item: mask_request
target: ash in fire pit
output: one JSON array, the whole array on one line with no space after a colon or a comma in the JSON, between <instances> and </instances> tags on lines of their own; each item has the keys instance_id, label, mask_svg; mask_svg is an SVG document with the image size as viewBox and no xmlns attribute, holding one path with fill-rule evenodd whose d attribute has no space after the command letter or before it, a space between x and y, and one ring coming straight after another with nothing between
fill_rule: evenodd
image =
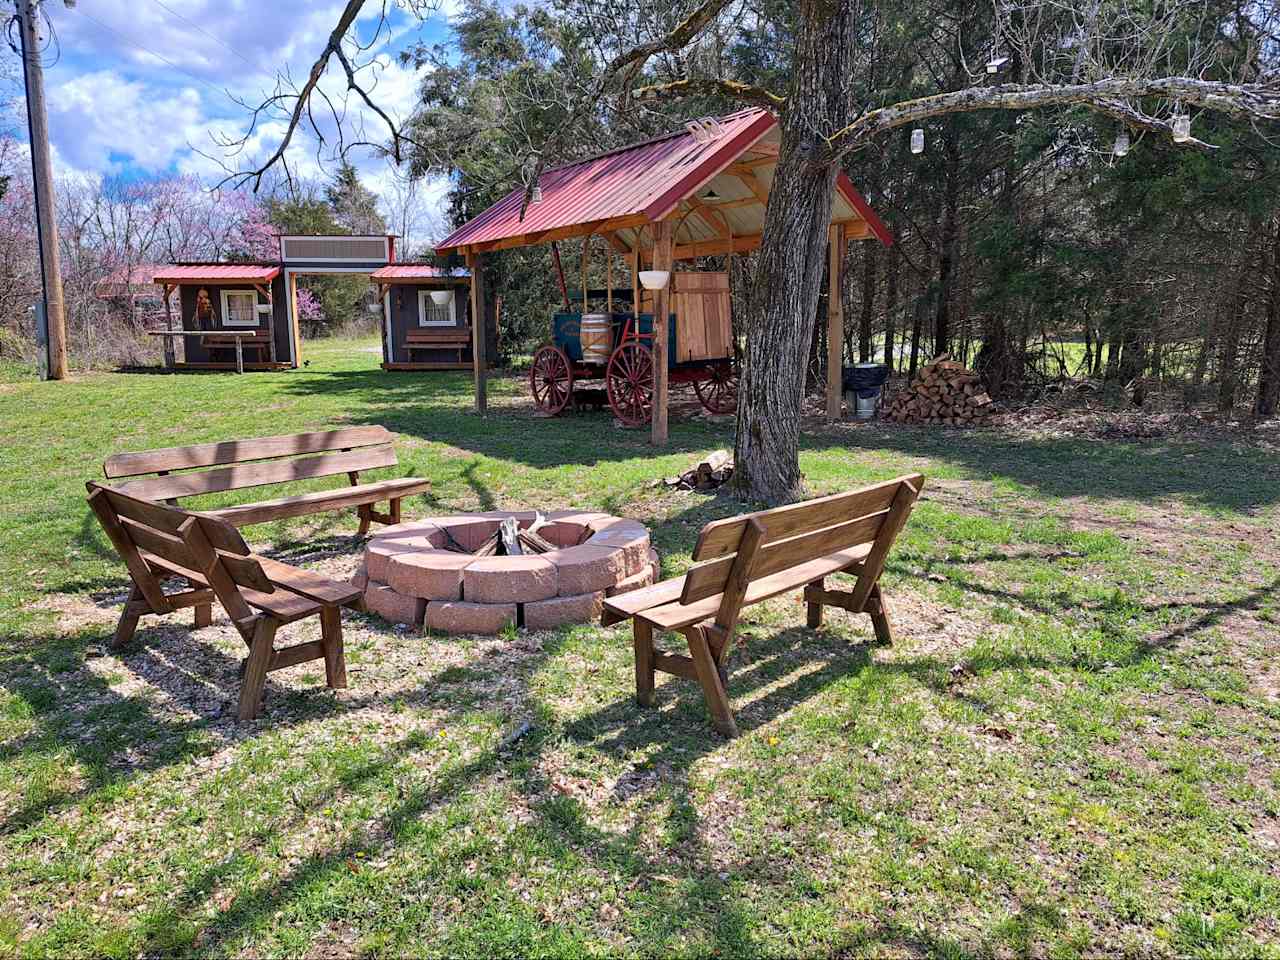
<instances>
[{"instance_id":1,"label":"ash in fire pit","mask_svg":"<svg viewBox=\"0 0 1280 960\"><path fill-rule=\"evenodd\" d=\"M433 518L384 528L367 545L362 573L368 610L386 619L448 633L498 633L510 623L539 630L599 618L603 597L650 585L657 578L657 556L650 546L647 528L635 521L594 512L558 511L545 515L531 512L495 512Z\"/></svg>"}]
</instances>

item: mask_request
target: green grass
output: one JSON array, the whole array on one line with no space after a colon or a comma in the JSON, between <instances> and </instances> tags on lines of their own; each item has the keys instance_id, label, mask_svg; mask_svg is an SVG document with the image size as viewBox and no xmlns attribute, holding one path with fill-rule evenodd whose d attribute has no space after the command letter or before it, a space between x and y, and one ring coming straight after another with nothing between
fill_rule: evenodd
<instances>
[{"instance_id":1,"label":"green grass","mask_svg":"<svg viewBox=\"0 0 1280 960\"><path fill-rule=\"evenodd\" d=\"M596 506L649 522L668 574L684 568L700 525L743 509L731 499L650 488L707 450L732 444L728 425L676 419L662 454L600 413L532 420L520 379L494 380L488 419L472 414L464 375L381 373L374 341L307 344L307 370L251 375L89 374L66 384L37 383L17 366L0 370L0 829L0 956L661 954L794 955L1280 956L1280 670L1275 657L1279 470L1274 457L1239 444L1115 443L847 424L806 433L801 464L815 493L921 470L930 483L892 557L886 579L900 638L892 648L871 646L869 623L834 611L823 630L809 631L793 597L750 610L730 685L742 736L728 743L713 735L694 685L660 678L655 710L634 705L628 632L588 627L491 639L412 636L364 615L346 617L351 690L329 694L314 664L272 675L265 718L244 726L217 712L234 694L240 649L224 622L192 634L185 618L151 619L119 655L104 648L128 581L84 505L83 486L112 451L374 422L396 430L401 473L430 477L434 489L409 514L500 507ZM355 551L353 519L339 515L249 528L250 541L302 562Z\"/></svg>"}]
</instances>

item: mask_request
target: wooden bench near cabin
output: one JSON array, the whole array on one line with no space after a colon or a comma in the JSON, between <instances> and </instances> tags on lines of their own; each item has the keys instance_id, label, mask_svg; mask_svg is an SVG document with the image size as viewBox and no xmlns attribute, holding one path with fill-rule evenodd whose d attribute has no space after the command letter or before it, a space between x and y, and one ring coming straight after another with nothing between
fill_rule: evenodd
<instances>
[{"instance_id":1,"label":"wooden bench near cabin","mask_svg":"<svg viewBox=\"0 0 1280 960\"><path fill-rule=\"evenodd\" d=\"M462 365L464 352L472 343L471 327L411 330L406 333L402 348L411 358L415 351L429 350L456 349L458 363Z\"/></svg>"},{"instance_id":2,"label":"wooden bench near cabin","mask_svg":"<svg viewBox=\"0 0 1280 960\"><path fill-rule=\"evenodd\" d=\"M655 670L697 681L702 686L715 728L726 736L736 736L737 730L726 692L728 677L726 666L741 611L745 607L803 587L810 628L820 627L825 605L869 615L879 642L892 643L892 626L879 581L889 551L907 519L925 480L917 473L861 489L709 523L701 531L693 553L694 564L684 576L604 600L603 625L633 620L637 700L643 705L653 704ZM683 633L691 656L662 653L654 647L654 631ZM846 572L857 576L853 590L827 589L824 577Z\"/></svg>"},{"instance_id":3,"label":"wooden bench near cabin","mask_svg":"<svg viewBox=\"0 0 1280 960\"><path fill-rule=\"evenodd\" d=\"M336 689L347 687L341 624L341 607L362 608L362 591L349 583L341 582L252 553L235 527L226 521L133 497L90 481L88 502L129 571L133 586L115 633L113 647L121 647L132 638L142 615L165 615L187 607L194 608L194 628L210 625L214 600L220 603L249 648L239 696L239 718L244 721L259 715L267 672L323 657L328 687ZM312 616L320 617L321 638L276 650L275 637L281 626ZM164 580L185 581L186 589L166 593Z\"/></svg>"},{"instance_id":4,"label":"wooden bench near cabin","mask_svg":"<svg viewBox=\"0 0 1280 960\"><path fill-rule=\"evenodd\" d=\"M236 440L119 454L106 459L104 473L115 490L139 499L176 505L183 498L289 482L345 475L351 485L205 511L204 515L218 518L239 526L356 507L360 521L359 536L367 533L371 523L395 524L401 521L401 500L428 490L431 482L418 478L396 478L360 484L360 472L398 465L390 431L381 426L362 426L329 431ZM375 511L374 504L389 503L389 512Z\"/></svg>"}]
</instances>

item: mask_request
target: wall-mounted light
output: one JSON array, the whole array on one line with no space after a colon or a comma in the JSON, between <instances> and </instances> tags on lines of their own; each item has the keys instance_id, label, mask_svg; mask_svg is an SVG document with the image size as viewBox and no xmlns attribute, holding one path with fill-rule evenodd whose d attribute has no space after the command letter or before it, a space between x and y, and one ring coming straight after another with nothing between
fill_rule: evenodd
<instances>
[{"instance_id":1,"label":"wall-mounted light","mask_svg":"<svg viewBox=\"0 0 1280 960\"><path fill-rule=\"evenodd\" d=\"M530 203L540 203L543 198L541 185L534 185L534 186L531 192Z\"/></svg>"},{"instance_id":2,"label":"wall-mounted light","mask_svg":"<svg viewBox=\"0 0 1280 960\"><path fill-rule=\"evenodd\" d=\"M1009 62L1010 58L1007 56L993 56L991 60L986 64L986 72L993 75L999 73Z\"/></svg>"},{"instance_id":3,"label":"wall-mounted light","mask_svg":"<svg viewBox=\"0 0 1280 960\"><path fill-rule=\"evenodd\" d=\"M1121 129L1116 136L1113 148L1113 152L1114 156L1121 158L1127 155L1131 147L1131 142L1129 134L1127 130Z\"/></svg>"},{"instance_id":4,"label":"wall-mounted light","mask_svg":"<svg viewBox=\"0 0 1280 960\"><path fill-rule=\"evenodd\" d=\"M925 136L923 128L914 128L910 135L910 152L917 155L923 153L925 146Z\"/></svg>"},{"instance_id":5,"label":"wall-mounted light","mask_svg":"<svg viewBox=\"0 0 1280 960\"><path fill-rule=\"evenodd\" d=\"M645 289L653 291L660 290L666 287L670 278L670 271L657 270L639 271L639 279L641 284Z\"/></svg>"}]
</instances>

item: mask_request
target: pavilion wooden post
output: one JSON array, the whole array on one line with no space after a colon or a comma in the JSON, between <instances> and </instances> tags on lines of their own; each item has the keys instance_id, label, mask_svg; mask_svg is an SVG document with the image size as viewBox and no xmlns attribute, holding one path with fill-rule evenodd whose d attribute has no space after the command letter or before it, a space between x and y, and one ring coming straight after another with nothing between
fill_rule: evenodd
<instances>
[{"instance_id":1,"label":"pavilion wooden post","mask_svg":"<svg viewBox=\"0 0 1280 960\"><path fill-rule=\"evenodd\" d=\"M826 418L833 421L840 419L842 406L842 377L843 333L844 329L841 275L845 248L844 226L832 224L829 229L829 270L827 356L827 387Z\"/></svg>"},{"instance_id":2,"label":"pavilion wooden post","mask_svg":"<svg viewBox=\"0 0 1280 960\"><path fill-rule=\"evenodd\" d=\"M670 312L670 291L672 283L670 277L667 286L655 291L652 348L654 367L654 383L651 442L656 445L665 445L668 440L668 370L667 365L668 343L668 324ZM673 266L673 249L674 229L673 222L669 219L657 222L654 226L653 270L671 271Z\"/></svg>"},{"instance_id":3,"label":"pavilion wooden post","mask_svg":"<svg viewBox=\"0 0 1280 960\"><path fill-rule=\"evenodd\" d=\"M175 338L166 335L163 339L164 364L167 369L173 369L176 365ZM172 310L170 302L171 287L167 284L162 284L162 294L164 303L166 323L166 331L174 332Z\"/></svg>"},{"instance_id":4,"label":"pavilion wooden post","mask_svg":"<svg viewBox=\"0 0 1280 960\"><path fill-rule=\"evenodd\" d=\"M485 295L483 277L483 256L479 253L468 253L466 259L471 275L471 286L470 290L472 321L473 351L473 371L475 406L477 413L483 416L487 413L487 389L486 336Z\"/></svg>"},{"instance_id":5,"label":"pavilion wooden post","mask_svg":"<svg viewBox=\"0 0 1280 960\"><path fill-rule=\"evenodd\" d=\"M300 350L301 342L297 303L297 274L289 274L287 301L288 299L289 323L292 338L291 349L292 368L297 369L300 365Z\"/></svg>"}]
</instances>

